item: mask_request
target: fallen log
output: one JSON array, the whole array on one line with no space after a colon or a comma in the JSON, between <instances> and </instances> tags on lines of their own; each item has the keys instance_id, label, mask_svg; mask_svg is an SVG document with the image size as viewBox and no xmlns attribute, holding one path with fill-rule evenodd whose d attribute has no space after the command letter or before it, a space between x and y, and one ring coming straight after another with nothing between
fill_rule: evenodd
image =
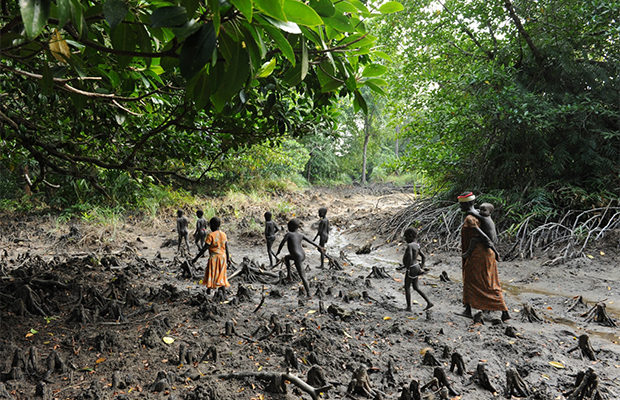
<instances>
[{"instance_id":1,"label":"fallen log","mask_svg":"<svg viewBox=\"0 0 620 400\"><path fill-rule=\"evenodd\" d=\"M321 393L327 392L331 387L331 385L326 385L322 387L314 387L304 381L300 378L288 372L284 373L266 372L236 372L238 373L221 374L217 376L220 379L228 380L229 379L241 379L252 378L269 381L270 385L266 388L270 391L281 393L286 390L286 381L287 381L293 384L303 391L310 395L313 400L318 400Z\"/></svg>"}]
</instances>

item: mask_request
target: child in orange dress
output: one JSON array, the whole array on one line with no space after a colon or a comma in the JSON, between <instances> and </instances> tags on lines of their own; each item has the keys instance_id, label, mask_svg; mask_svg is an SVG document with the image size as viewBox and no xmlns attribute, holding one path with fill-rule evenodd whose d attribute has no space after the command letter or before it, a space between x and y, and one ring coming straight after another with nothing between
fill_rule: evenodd
<instances>
[{"instance_id":1,"label":"child in orange dress","mask_svg":"<svg viewBox=\"0 0 620 400\"><path fill-rule=\"evenodd\" d=\"M205 240L205 245L196 256L191 263L196 263L198 258L202 256L207 249L209 250L209 258L202 284L206 285L208 293L212 289L216 289L220 287L229 287L230 285L227 279L227 264L231 261L228 247L226 234L219 229L221 222L218 217L214 217L209 220L209 225L212 232L208 234Z\"/></svg>"}]
</instances>

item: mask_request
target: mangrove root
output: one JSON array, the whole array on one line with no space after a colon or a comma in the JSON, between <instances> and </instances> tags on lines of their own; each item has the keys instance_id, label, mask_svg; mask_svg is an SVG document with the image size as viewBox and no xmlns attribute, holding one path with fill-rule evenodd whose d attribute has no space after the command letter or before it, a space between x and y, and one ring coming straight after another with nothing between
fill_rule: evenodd
<instances>
[{"instance_id":1,"label":"mangrove root","mask_svg":"<svg viewBox=\"0 0 620 400\"><path fill-rule=\"evenodd\" d=\"M563 394L567 400L601 400L605 399L598 386L598 377L592 368L588 368L588 370L579 372L577 376L574 389Z\"/></svg>"},{"instance_id":2,"label":"mangrove root","mask_svg":"<svg viewBox=\"0 0 620 400\"><path fill-rule=\"evenodd\" d=\"M573 298L573 302L572 303L569 307L567 311L571 311L577 307L584 307L588 305L586 303L582 296L577 296Z\"/></svg>"},{"instance_id":3,"label":"mangrove root","mask_svg":"<svg viewBox=\"0 0 620 400\"><path fill-rule=\"evenodd\" d=\"M362 254L368 254L371 252L372 248L371 242L367 242L366 244L358 248L355 252L355 253L359 255Z\"/></svg>"},{"instance_id":4,"label":"mangrove root","mask_svg":"<svg viewBox=\"0 0 620 400\"><path fill-rule=\"evenodd\" d=\"M444 370L440 367L436 367L433 374L434 378L436 378L439 383L440 387L445 387L448 391L451 396L458 396L458 394L451 386L446 375Z\"/></svg>"},{"instance_id":5,"label":"mangrove root","mask_svg":"<svg viewBox=\"0 0 620 400\"><path fill-rule=\"evenodd\" d=\"M567 352L570 353L578 349L581 350L582 357L585 357L595 362L596 358L595 352L591 345L588 334L581 334L578 339L578 345Z\"/></svg>"},{"instance_id":6,"label":"mangrove root","mask_svg":"<svg viewBox=\"0 0 620 400\"><path fill-rule=\"evenodd\" d=\"M310 368L307 374L307 380L308 384L314 387L323 387L327 386L327 382L323 370L320 366L315 365Z\"/></svg>"},{"instance_id":7,"label":"mangrove root","mask_svg":"<svg viewBox=\"0 0 620 400\"><path fill-rule=\"evenodd\" d=\"M422 400L422 397L420 389L420 385L418 381L412 380L409 387L403 387L399 400Z\"/></svg>"},{"instance_id":8,"label":"mangrove root","mask_svg":"<svg viewBox=\"0 0 620 400\"><path fill-rule=\"evenodd\" d=\"M459 353L455 352L454 352L451 357L451 362L450 369L451 373L456 367L456 374L462 376L466 371L465 364L463 358Z\"/></svg>"},{"instance_id":9,"label":"mangrove root","mask_svg":"<svg viewBox=\"0 0 620 400\"><path fill-rule=\"evenodd\" d=\"M378 267L374 266L373 265L371 273L366 277L368 278L383 279L388 279L392 277L385 271L385 267Z\"/></svg>"},{"instance_id":10,"label":"mangrove root","mask_svg":"<svg viewBox=\"0 0 620 400\"><path fill-rule=\"evenodd\" d=\"M608 314L606 310L606 306L604 302L599 302L592 307L588 312L582 315L582 317L585 317L585 321L589 322L593 321L608 327L616 327L617 325L615 321Z\"/></svg>"},{"instance_id":11,"label":"mangrove root","mask_svg":"<svg viewBox=\"0 0 620 400\"><path fill-rule=\"evenodd\" d=\"M286 348L285 353L285 364L288 366L297 370L299 369L299 364L296 356L292 348L288 347L290 348Z\"/></svg>"},{"instance_id":12,"label":"mangrove root","mask_svg":"<svg viewBox=\"0 0 620 400\"><path fill-rule=\"evenodd\" d=\"M200 362L211 360L215 362L217 361L218 355L217 350L215 346L210 346L206 351L200 360Z\"/></svg>"},{"instance_id":13,"label":"mangrove root","mask_svg":"<svg viewBox=\"0 0 620 400\"><path fill-rule=\"evenodd\" d=\"M496 390L490 381L488 374L486 370L486 365L483 363L479 363L475 372L472 378L472 380L476 383L481 387L491 392L496 392Z\"/></svg>"},{"instance_id":14,"label":"mangrove root","mask_svg":"<svg viewBox=\"0 0 620 400\"><path fill-rule=\"evenodd\" d=\"M517 370L513 368L511 368L506 371L506 385L505 398L511 398L512 396L521 397L526 397L530 395L529 387L519 374Z\"/></svg>"},{"instance_id":15,"label":"mangrove root","mask_svg":"<svg viewBox=\"0 0 620 400\"><path fill-rule=\"evenodd\" d=\"M225 324L225 336L231 336L235 334L236 334L234 323L231 321L226 321Z\"/></svg>"},{"instance_id":16,"label":"mangrove root","mask_svg":"<svg viewBox=\"0 0 620 400\"><path fill-rule=\"evenodd\" d=\"M361 366L354 371L351 381L348 383L347 393L352 394L356 394L363 395L369 397L374 397L375 393L371 387L368 375L367 370L364 366Z\"/></svg>"},{"instance_id":17,"label":"mangrove root","mask_svg":"<svg viewBox=\"0 0 620 400\"><path fill-rule=\"evenodd\" d=\"M525 322L542 322L543 320L539 317L537 313L530 305L526 303L527 304L523 304L523 308L521 311L521 320Z\"/></svg>"},{"instance_id":18,"label":"mangrove root","mask_svg":"<svg viewBox=\"0 0 620 400\"><path fill-rule=\"evenodd\" d=\"M433 353L433 351L429 348L424 354L422 362L422 365L433 366L440 366L441 364L436 358Z\"/></svg>"}]
</instances>

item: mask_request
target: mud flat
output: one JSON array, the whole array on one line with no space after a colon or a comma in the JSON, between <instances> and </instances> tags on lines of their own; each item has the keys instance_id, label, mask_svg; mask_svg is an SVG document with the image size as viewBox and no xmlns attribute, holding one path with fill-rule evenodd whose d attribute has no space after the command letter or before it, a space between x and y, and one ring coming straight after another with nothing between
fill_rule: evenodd
<instances>
[{"instance_id":1,"label":"mud flat","mask_svg":"<svg viewBox=\"0 0 620 400\"><path fill-rule=\"evenodd\" d=\"M313 297L300 296L301 283L283 281L281 265L272 270L263 265L267 260L260 238L236 227L233 220L224 220L237 270L228 291L208 295L198 283L207 260L201 259L194 269L175 254L171 231L130 233L111 246L85 246L78 231L73 238L69 226L46 231L33 221L17 228L11 220L3 222L0 259L0 399L278 399L291 398L478 399L511 398L546 399L620 399L620 334L618 326L620 295L617 249L599 249L589 257L550 267L541 267L545 259L520 260L498 264L512 320L502 324L493 313L475 321L456 315L461 309L460 260L457 253L433 252L432 243L425 244L431 271L420 280L436 306L425 313L420 297L412 312L404 312L403 274L395 269L402 256L402 243L388 242L374 234L367 213L386 213L410 197L405 193L326 193L320 197L329 202L333 229L327 252L337 261L321 271L317 252L307 247L307 272ZM297 200L306 233L313 234L312 224L316 219L312 192ZM355 254L355 250L370 242L369 254Z\"/></svg>"}]
</instances>

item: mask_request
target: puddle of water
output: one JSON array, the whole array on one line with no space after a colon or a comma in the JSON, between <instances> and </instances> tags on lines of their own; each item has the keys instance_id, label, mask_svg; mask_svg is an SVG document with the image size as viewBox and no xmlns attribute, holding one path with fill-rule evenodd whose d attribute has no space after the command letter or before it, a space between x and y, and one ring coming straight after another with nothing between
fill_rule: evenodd
<instances>
[{"instance_id":1,"label":"puddle of water","mask_svg":"<svg viewBox=\"0 0 620 400\"><path fill-rule=\"evenodd\" d=\"M530 293L543 295L551 297L560 297L564 299L570 299L574 298L574 296L555 291L532 287L528 287L520 286L504 283L502 283L502 289L518 298L519 298L521 294L526 294ZM612 305L606 304L606 309L609 314L616 320L620 319L620 308L616 307ZM596 301L583 297L583 299L590 307L596 303Z\"/></svg>"},{"instance_id":2,"label":"puddle of water","mask_svg":"<svg viewBox=\"0 0 620 400\"><path fill-rule=\"evenodd\" d=\"M549 318L552 322L566 326L573 329L577 335L579 335L578 331L585 331L588 335L597 337L606 340L615 344L620 343L620 337L618 333L612 332L604 332L591 329L585 329L581 327L574 321L566 318L550 316Z\"/></svg>"}]
</instances>

